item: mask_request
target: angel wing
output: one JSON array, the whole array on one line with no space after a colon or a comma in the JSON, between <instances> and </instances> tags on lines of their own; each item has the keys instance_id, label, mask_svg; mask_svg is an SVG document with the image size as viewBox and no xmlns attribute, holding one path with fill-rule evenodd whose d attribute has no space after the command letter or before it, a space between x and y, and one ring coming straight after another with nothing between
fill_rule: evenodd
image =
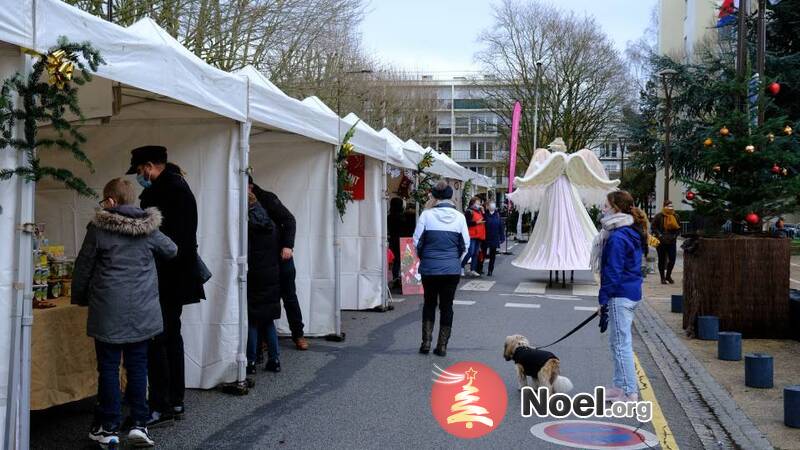
<instances>
[{"instance_id":1,"label":"angel wing","mask_svg":"<svg viewBox=\"0 0 800 450\"><path fill-rule=\"evenodd\" d=\"M518 188L512 193L508 195L511 200L525 210L534 211L538 209L547 187L551 184L560 176L564 174L567 160L564 153L558 152L552 153L545 149L538 149L534 154L528 169L524 177L515 177L515 184Z\"/></svg>"},{"instance_id":2,"label":"angel wing","mask_svg":"<svg viewBox=\"0 0 800 450\"><path fill-rule=\"evenodd\" d=\"M568 156L568 160L566 164L566 173L571 182L578 190L581 195L582 201L586 204L602 204L608 192L616 190L621 180L610 180L602 164L597 157L595 153L587 149L583 149Z\"/></svg>"}]
</instances>

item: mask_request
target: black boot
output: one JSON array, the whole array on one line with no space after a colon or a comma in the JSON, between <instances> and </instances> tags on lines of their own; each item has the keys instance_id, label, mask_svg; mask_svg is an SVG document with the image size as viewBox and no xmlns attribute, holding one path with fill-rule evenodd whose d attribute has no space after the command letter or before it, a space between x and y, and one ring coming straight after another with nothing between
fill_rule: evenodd
<instances>
[{"instance_id":1,"label":"black boot","mask_svg":"<svg viewBox=\"0 0 800 450\"><path fill-rule=\"evenodd\" d=\"M434 326L434 322L430 321L423 321L422 326L422 343L419 350L420 354L428 354L430 351L432 340L432 335Z\"/></svg>"},{"instance_id":2,"label":"black boot","mask_svg":"<svg viewBox=\"0 0 800 450\"><path fill-rule=\"evenodd\" d=\"M667 279L666 281L664 269L661 269L660 267L659 272L660 276L661 284L667 284Z\"/></svg>"},{"instance_id":3,"label":"black boot","mask_svg":"<svg viewBox=\"0 0 800 450\"><path fill-rule=\"evenodd\" d=\"M667 283L672 284L674 284L675 283L671 276L672 269L668 269L666 273L666 279Z\"/></svg>"},{"instance_id":4,"label":"black boot","mask_svg":"<svg viewBox=\"0 0 800 450\"><path fill-rule=\"evenodd\" d=\"M447 345L450 337L451 331L451 326L440 326L439 334L438 339L437 345L433 352L435 354L442 357L446 356Z\"/></svg>"}]
</instances>

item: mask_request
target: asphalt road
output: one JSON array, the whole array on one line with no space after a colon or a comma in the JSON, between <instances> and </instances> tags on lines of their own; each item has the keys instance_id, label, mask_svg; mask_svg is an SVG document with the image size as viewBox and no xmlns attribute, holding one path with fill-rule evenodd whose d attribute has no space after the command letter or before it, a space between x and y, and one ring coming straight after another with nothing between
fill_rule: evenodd
<instances>
[{"instance_id":1,"label":"asphalt road","mask_svg":"<svg viewBox=\"0 0 800 450\"><path fill-rule=\"evenodd\" d=\"M533 273L510 266L510 257L500 255L494 277L480 280L496 282L486 291L459 290L455 298L469 303L456 305L453 334L446 358L419 355L421 297L407 296L389 312L343 312L342 318L347 340L341 344L312 339L309 352L294 351L289 340L281 339L283 372L277 374L258 372L256 386L247 396L235 397L216 391L190 391L187 395L187 419L167 428L151 430L159 448L283 448L287 449L470 448L514 449L525 448L564 448L536 438L529 429L537 423L555 419L520 416L519 407L520 397L513 365L502 358L502 346L506 334L525 334L535 345L553 341L592 313L574 308L596 306L596 296L573 296L573 289L548 289L545 294L514 294L522 282L545 281L547 273ZM503 422L491 433L474 441L456 438L442 430L432 416L430 402L433 363L445 368L460 361L478 361L494 369L505 382L509 403ZM579 392L591 392L595 386L610 385L612 369L607 340L594 322L551 349L561 360L562 374L570 377ZM85 438L91 420L92 400L86 400L32 415L32 448L90 448ZM635 336L635 351L653 387L660 406L680 448L703 448L639 337ZM630 419L600 419L609 422L627 424L654 433L653 425ZM592 275L578 273L575 281L580 285L588 284ZM505 303L536 304L540 307L507 307Z\"/></svg>"}]
</instances>

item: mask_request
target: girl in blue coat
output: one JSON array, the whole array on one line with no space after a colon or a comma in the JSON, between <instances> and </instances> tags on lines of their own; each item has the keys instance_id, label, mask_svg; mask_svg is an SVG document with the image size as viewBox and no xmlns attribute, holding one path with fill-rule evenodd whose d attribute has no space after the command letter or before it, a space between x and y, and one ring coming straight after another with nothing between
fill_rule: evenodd
<instances>
[{"instance_id":1,"label":"girl in blue coat","mask_svg":"<svg viewBox=\"0 0 800 450\"><path fill-rule=\"evenodd\" d=\"M638 386L635 371L631 329L635 311L642 297L642 281L641 262L642 254L641 235L633 226L634 222L633 215L634 211L632 195L624 191L616 191L608 194L601 221L602 230L595 240L592 253L592 268L600 272L601 284L599 295L601 318L601 331L604 321L608 324L610 349L614 366L613 385L607 389L607 400L612 401L638 401Z\"/></svg>"},{"instance_id":2,"label":"girl in blue coat","mask_svg":"<svg viewBox=\"0 0 800 450\"><path fill-rule=\"evenodd\" d=\"M482 250L484 255L484 259L488 259L489 263L487 275L492 276L494 270L498 247L505 241L505 232L502 218L496 207L496 203L492 201L488 203L487 211L484 216L486 233L486 238L482 244ZM479 268L478 272L482 274L483 270L483 260L479 264Z\"/></svg>"}]
</instances>

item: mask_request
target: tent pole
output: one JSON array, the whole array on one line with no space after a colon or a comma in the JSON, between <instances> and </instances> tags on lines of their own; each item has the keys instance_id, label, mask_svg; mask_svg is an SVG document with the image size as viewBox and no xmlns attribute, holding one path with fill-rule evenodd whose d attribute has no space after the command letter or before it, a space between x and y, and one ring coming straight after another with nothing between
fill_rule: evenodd
<instances>
[{"instance_id":1,"label":"tent pole","mask_svg":"<svg viewBox=\"0 0 800 450\"><path fill-rule=\"evenodd\" d=\"M247 261L248 249L248 212L249 206L248 202L249 150L249 138L251 125L251 121L239 122L239 156L240 160L239 181L240 194L239 199L239 236L238 275L239 287L238 297L239 303L239 344L236 358L237 364L237 383L246 383L246 348L248 336L247 299L247 279L248 265Z\"/></svg>"},{"instance_id":2,"label":"tent pole","mask_svg":"<svg viewBox=\"0 0 800 450\"><path fill-rule=\"evenodd\" d=\"M21 347L21 365L18 370L19 376L18 392L19 414L18 422L19 435L17 448L25 449L29 448L31 351L31 336L33 319L32 302L33 255L34 207L35 183L19 178L20 188L18 232L17 305L22 307L18 314L21 313L21 329L20 333ZM29 166L29 160L26 152L19 152L19 167L25 167ZM23 76L27 76L32 69L32 61L30 57L25 57ZM22 135L22 123L18 123L18 135Z\"/></svg>"},{"instance_id":3,"label":"tent pole","mask_svg":"<svg viewBox=\"0 0 800 450\"><path fill-rule=\"evenodd\" d=\"M338 188L336 168L336 162L339 145L333 146L333 162L332 166L333 174L332 181L334 197L334 201L332 206L334 211L333 218L334 272L334 333L326 336L326 340L338 342L343 341L345 337L341 330L341 258L340 223L342 219L339 216L336 206L336 197Z\"/></svg>"},{"instance_id":4,"label":"tent pole","mask_svg":"<svg viewBox=\"0 0 800 450\"><path fill-rule=\"evenodd\" d=\"M389 198L388 187L388 179L387 174L388 164L384 161L381 166L382 171L381 184L382 199L381 200L381 221L382 225L381 230L381 262L382 271L381 282L382 311L389 311L388 281L387 272L388 268L387 261L388 246L387 242L388 238L387 203Z\"/></svg>"}]
</instances>

